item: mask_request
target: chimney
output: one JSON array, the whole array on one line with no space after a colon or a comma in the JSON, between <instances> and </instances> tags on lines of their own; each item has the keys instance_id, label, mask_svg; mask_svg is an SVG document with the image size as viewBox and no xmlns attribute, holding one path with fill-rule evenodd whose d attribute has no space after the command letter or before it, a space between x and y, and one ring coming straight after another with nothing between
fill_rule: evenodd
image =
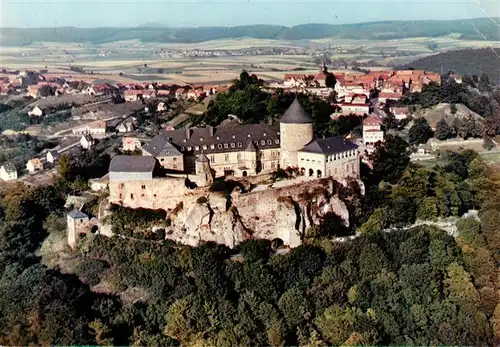
<instances>
[{"instance_id":1,"label":"chimney","mask_svg":"<svg viewBox=\"0 0 500 347\"><path fill-rule=\"evenodd\" d=\"M186 131L186 138L189 139L190 139L192 132L190 128L187 128Z\"/></svg>"},{"instance_id":2,"label":"chimney","mask_svg":"<svg viewBox=\"0 0 500 347\"><path fill-rule=\"evenodd\" d=\"M215 136L214 135L214 127L209 125L210 126L207 126L210 138L211 137Z\"/></svg>"},{"instance_id":3,"label":"chimney","mask_svg":"<svg viewBox=\"0 0 500 347\"><path fill-rule=\"evenodd\" d=\"M267 122L270 127L273 123L273 119L272 116L269 116Z\"/></svg>"}]
</instances>

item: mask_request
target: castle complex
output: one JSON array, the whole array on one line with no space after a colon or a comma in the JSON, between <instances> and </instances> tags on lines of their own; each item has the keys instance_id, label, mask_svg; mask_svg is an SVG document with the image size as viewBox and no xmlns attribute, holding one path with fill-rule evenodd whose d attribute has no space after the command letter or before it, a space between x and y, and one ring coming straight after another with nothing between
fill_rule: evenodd
<instances>
[{"instance_id":1,"label":"castle complex","mask_svg":"<svg viewBox=\"0 0 500 347\"><path fill-rule=\"evenodd\" d=\"M280 120L279 125L253 124L235 126L182 129L163 132L142 147L142 156L117 156L111 161L109 181L110 202L132 207L173 209L179 201L174 197L181 197L189 192L189 185L184 184L186 179L198 187L211 185L215 177L242 177L274 171L279 168L296 168L300 175L312 178L329 177L340 180L350 177L359 179L360 172L358 146L340 136L320 139L314 139L313 120L304 110L296 98Z\"/></svg>"}]
</instances>

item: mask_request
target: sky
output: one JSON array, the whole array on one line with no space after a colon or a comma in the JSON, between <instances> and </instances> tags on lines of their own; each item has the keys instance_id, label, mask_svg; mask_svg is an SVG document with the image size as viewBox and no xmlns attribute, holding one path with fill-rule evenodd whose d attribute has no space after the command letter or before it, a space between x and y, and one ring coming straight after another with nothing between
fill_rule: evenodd
<instances>
[{"instance_id":1,"label":"sky","mask_svg":"<svg viewBox=\"0 0 500 347\"><path fill-rule=\"evenodd\" d=\"M297 0L176 0L138 1L96 0L85 1L77 0L0 0L1 21L0 27L57 27L64 26L87 27L101 27L105 26L130 27L153 23L174 27L229 26L256 24L269 24L290 26L299 24L316 23L342 24L386 20L459 19L485 17L500 17L500 0L464 0L460 1L444 0L362 0L327 0L323 1Z\"/></svg>"}]
</instances>

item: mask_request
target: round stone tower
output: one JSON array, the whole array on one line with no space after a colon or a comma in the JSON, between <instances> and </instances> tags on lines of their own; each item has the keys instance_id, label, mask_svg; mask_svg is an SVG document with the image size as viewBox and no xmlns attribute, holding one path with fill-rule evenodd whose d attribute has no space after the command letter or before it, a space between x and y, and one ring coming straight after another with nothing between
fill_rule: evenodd
<instances>
[{"instance_id":1,"label":"round stone tower","mask_svg":"<svg viewBox=\"0 0 500 347\"><path fill-rule=\"evenodd\" d=\"M294 167L298 167L298 151L302 149L307 144L312 141L314 137L313 126L313 121L300 104L296 97L292 104L284 114L280 120L280 143L281 151L280 155L281 159L281 168Z\"/></svg>"}]
</instances>

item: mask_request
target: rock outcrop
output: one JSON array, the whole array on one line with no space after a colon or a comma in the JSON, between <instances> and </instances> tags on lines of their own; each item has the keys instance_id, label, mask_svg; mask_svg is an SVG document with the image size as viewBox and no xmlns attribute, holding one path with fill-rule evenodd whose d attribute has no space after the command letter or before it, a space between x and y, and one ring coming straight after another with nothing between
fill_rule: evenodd
<instances>
[{"instance_id":1,"label":"rock outcrop","mask_svg":"<svg viewBox=\"0 0 500 347\"><path fill-rule=\"evenodd\" d=\"M204 241L212 241L232 247L249 238L255 238L272 240L281 239L285 245L292 247L299 246L309 227L320 224L323 217L329 213L334 213L342 218L345 224L349 226L349 212L347 206L339 197L339 193L343 186L337 182L327 178L282 188L264 190L242 194L234 193L228 196L224 196L219 193L209 193L202 199L185 203L183 209L170 217L172 222L171 227L167 231L167 238L185 244L195 246Z\"/></svg>"}]
</instances>

